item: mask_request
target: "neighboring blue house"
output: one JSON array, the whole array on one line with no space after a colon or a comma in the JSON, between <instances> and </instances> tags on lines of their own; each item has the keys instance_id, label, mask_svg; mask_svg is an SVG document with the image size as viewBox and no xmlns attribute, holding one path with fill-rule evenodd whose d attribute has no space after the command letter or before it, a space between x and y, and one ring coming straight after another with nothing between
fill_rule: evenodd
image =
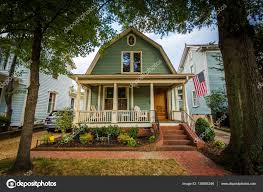
<instances>
[{"instance_id":1,"label":"neighboring blue house","mask_svg":"<svg viewBox=\"0 0 263 192\"><path fill-rule=\"evenodd\" d=\"M178 71L181 73L190 73L197 74L204 70L206 83L208 90L207 96L211 93L212 90L221 90L226 92L226 88L225 84L223 66L222 60L222 56L218 45L212 44L188 45L186 43L184 50L180 63ZM187 101L188 112L192 115L194 119L201 117L206 117L211 121L211 109L207 105L204 97L196 97L193 81L191 78L186 85Z\"/></svg>"},{"instance_id":2,"label":"neighboring blue house","mask_svg":"<svg viewBox=\"0 0 263 192\"><path fill-rule=\"evenodd\" d=\"M36 108L35 119L37 121L41 121L53 110L58 110L62 109L66 107L74 107L74 99L75 95L72 90L73 83L71 79L63 75L59 75L58 77L41 73L40 74L40 86L38 96L38 100ZM13 110L11 122L11 126L22 126L25 114L24 113L26 103L27 93L27 87L29 86L29 82L30 70L19 63L16 68L15 73L15 88L13 96L12 107ZM5 94L4 83L8 79L8 75L12 60L12 56L10 56L6 63L4 58L0 59L0 113L3 114L6 112L6 106L4 94Z\"/></svg>"}]
</instances>

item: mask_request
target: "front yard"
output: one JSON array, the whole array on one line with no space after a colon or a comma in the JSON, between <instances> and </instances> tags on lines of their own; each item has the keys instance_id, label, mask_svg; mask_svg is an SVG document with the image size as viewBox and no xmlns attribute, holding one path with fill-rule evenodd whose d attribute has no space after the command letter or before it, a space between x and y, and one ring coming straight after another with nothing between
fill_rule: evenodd
<instances>
[{"instance_id":1,"label":"front yard","mask_svg":"<svg viewBox=\"0 0 263 192\"><path fill-rule=\"evenodd\" d=\"M186 171L173 159L160 160L158 159L74 159L53 159L39 158L33 160L33 171L25 174L30 175L37 175L60 176L150 176L167 175L165 176L174 175L187 175ZM13 160L9 159L0 161L0 175L5 175L8 173L6 171L12 166ZM17 173L16 174L20 175L25 173Z\"/></svg>"}]
</instances>

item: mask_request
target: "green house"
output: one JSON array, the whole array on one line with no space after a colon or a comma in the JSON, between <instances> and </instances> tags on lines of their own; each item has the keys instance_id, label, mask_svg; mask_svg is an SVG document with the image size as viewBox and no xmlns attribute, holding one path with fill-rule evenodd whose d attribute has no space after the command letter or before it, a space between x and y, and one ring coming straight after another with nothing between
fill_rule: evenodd
<instances>
[{"instance_id":1,"label":"green house","mask_svg":"<svg viewBox=\"0 0 263 192\"><path fill-rule=\"evenodd\" d=\"M178 74L161 46L157 43L134 28L129 28L110 41L99 50L85 74L76 74L71 77L78 83L78 90L76 103L77 107L75 121L76 124L86 124L93 126L113 124L124 127L130 127L134 126L145 127L150 127L157 121L166 122L177 121L181 121L183 114L186 110L186 104L184 103L182 111L179 111L177 91L177 87L185 87L185 83L194 75L190 74ZM80 95L81 89L85 89L84 110L80 110Z\"/></svg>"}]
</instances>

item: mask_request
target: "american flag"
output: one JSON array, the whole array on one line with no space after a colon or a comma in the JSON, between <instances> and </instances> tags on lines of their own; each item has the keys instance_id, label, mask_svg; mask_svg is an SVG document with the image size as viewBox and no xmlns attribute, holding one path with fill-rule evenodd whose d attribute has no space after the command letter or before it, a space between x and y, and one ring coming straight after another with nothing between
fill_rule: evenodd
<instances>
[{"instance_id":1,"label":"american flag","mask_svg":"<svg viewBox=\"0 0 263 192\"><path fill-rule=\"evenodd\" d=\"M203 70L202 72L201 72L193 77L194 87L195 87L196 95L200 97L205 95L207 92L207 88L205 78Z\"/></svg>"}]
</instances>

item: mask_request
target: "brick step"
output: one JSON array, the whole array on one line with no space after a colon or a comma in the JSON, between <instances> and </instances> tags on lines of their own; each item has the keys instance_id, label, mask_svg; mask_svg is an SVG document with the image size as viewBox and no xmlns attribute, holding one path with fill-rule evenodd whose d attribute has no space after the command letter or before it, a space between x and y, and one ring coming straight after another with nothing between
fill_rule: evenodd
<instances>
[{"instance_id":1,"label":"brick step","mask_svg":"<svg viewBox=\"0 0 263 192\"><path fill-rule=\"evenodd\" d=\"M158 147L157 150L160 151L195 151L196 149L196 147L189 145L162 145Z\"/></svg>"},{"instance_id":2,"label":"brick step","mask_svg":"<svg viewBox=\"0 0 263 192\"><path fill-rule=\"evenodd\" d=\"M166 145L188 145L192 144L191 140L185 139L178 139L174 140L163 140L163 144Z\"/></svg>"},{"instance_id":3,"label":"brick step","mask_svg":"<svg viewBox=\"0 0 263 192\"><path fill-rule=\"evenodd\" d=\"M180 130L184 129L180 126L162 126L160 127L161 129L166 131L167 129L167 131L170 130Z\"/></svg>"},{"instance_id":4,"label":"brick step","mask_svg":"<svg viewBox=\"0 0 263 192\"><path fill-rule=\"evenodd\" d=\"M189 137L187 135L183 134L177 134L173 135L164 135L163 138L165 140L169 140L182 139L186 139Z\"/></svg>"},{"instance_id":5,"label":"brick step","mask_svg":"<svg viewBox=\"0 0 263 192\"><path fill-rule=\"evenodd\" d=\"M183 134L186 132L183 130L164 130L163 133L164 135L168 135L179 134Z\"/></svg>"}]
</instances>

